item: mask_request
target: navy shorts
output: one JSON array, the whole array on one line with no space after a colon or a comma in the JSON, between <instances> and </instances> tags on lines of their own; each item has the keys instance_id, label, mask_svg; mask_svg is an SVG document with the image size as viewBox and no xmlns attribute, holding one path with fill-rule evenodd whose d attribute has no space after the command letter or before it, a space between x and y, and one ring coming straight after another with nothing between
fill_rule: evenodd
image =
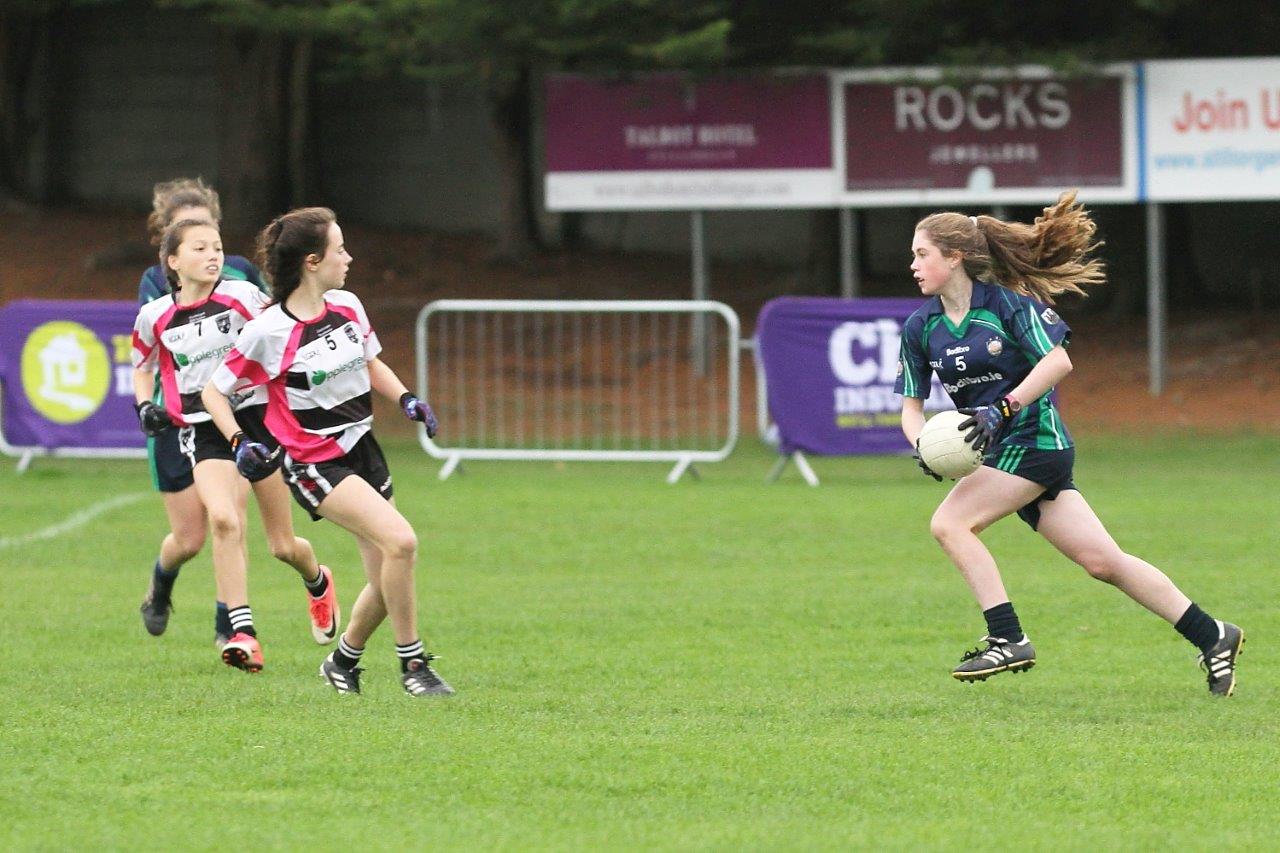
<instances>
[{"instance_id":1,"label":"navy shorts","mask_svg":"<svg viewBox=\"0 0 1280 853\"><path fill-rule=\"evenodd\" d=\"M163 493L175 493L180 492L192 486L194 482L191 461L180 448L179 437L180 428L162 430L157 436L147 438L148 452L153 482L157 490Z\"/></svg>"},{"instance_id":2,"label":"navy shorts","mask_svg":"<svg viewBox=\"0 0 1280 853\"><path fill-rule=\"evenodd\" d=\"M189 461L189 467L193 468L199 462L208 459L220 459L235 462L235 455L228 441L211 420L178 429L180 447ZM265 445L274 452L280 445L266 428L264 423L265 405L255 405L235 412L237 423L249 439ZM283 454L277 454L269 470L258 476L250 478L251 482L257 482L273 474L281 465Z\"/></svg>"},{"instance_id":3,"label":"navy shorts","mask_svg":"<svg viewBox=\"0 0 1280 853\"><path fill-rule=\"evenodd\" d=\"M313 520L320 520L319 507L322 502L342 480L354 475L366 481L384 498L389 500L393 496L392 479L383 453L371 432L366 432L347 454L330 460L312 463L296 461L284 453L284 477L295 499L308 513Z\"/></svg>"},{"instance_id":4,"label":"navy shorts","mask_svg":"<svg viewBox=\"0 0 1280 853\"><path fill-rule=\"evenodd\" d=\"M1000 445L984 458L984 465L1029 480L1045 487L1045 492L1017 511L1017 515L1034 530L1038 527L1041 514L1039 504L1043 501L1053 501L1063 490L1079 490L1073 481L1073 470L1075 451L1073 447L1060 450L1046 450L1008 445Z\"/></svg>"}]
</instances>

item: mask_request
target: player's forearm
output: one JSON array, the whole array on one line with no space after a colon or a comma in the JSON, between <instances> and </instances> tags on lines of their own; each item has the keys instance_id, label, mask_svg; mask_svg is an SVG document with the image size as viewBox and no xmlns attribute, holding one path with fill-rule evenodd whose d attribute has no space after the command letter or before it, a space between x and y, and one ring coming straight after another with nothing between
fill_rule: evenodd
<instances>
[{"instance_id":1,"label":"player's forearm","mask_svg":"<svg viewBox=\"0 0 1280 853\"><path fill-rule=\"evenodd\" d=\"M210 381L201 392L202 401L206 410L210 415L214 424L228 441L241 429L234 415L234 411L228 398Z\"/></svg>"},{"instance_id":2,"label":"player's forearm","mask_svg":"<svg viewBox=\"0 0 1280 853\"><path fill-rule=\"evenodd\" d=\"M1070 358L1065 349L1059 344L1036 364L1023 381L1011 391L1010 395L1025 406L1034 402L1047 393L1069 374L1073 368Z\"/></svg>"},{"instance_id":3,"label":"player's forearm","mask_svg":"<svg viewBox=\"0 0 1280 853\"><path fill-rule=\"evenodd\" d=\"M925 422L923 411L923 399L904 396L901 423L903 432L909 444L914 447Z\"/></svg>"},{"instance_id":4,"label":"player's forearm","mask_svg":"<svg viewBox=\"0 0 1280 853\"><path fill-rule=\"evenodd\" d=\"M390 400L398 402L401 396L409 390L391 368L379 359L375 358L368 362L371 386L376 392Z\"/></svg>"},{"instance_id":5,"label":"player's forearm","mask_svg":"<svg viewBox=\"0 0 1280 853\"><path fill-rule=\"evenodd\" d=\"M154 387L154 371L135 368L133 374L133 383L135 394L135 403L140 403L150 400Z\"/></svg>"}]
</instances>

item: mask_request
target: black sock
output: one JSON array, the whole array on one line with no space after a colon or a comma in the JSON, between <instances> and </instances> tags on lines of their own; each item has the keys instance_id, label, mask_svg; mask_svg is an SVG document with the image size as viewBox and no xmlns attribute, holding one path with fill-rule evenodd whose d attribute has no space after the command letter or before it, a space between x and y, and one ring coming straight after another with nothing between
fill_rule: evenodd
<instances>
[{"instance_id":1,"label":"black sock","mask_svg":"<svg viewBox=\"0 0 1280 853\"><path fill-rule=\"evenodd\" d=\"M1181 635L1206 654L1219 639L1219 627L1216 621L1193 602L1179 619L1174 627Z\"/></svg>"},{"instance_id":2,"label":"black sock","mask_svg":"<svg viewBox=\"0 0 1280 853\"><path fill-rule=\"evenodd\" d=\"M217 601L215 605L215 634L224 637L229 637L234 633L225 602Z\"/></svg>"},{"instance_id":3,"label":"black sock","mask_svg":"<svg viewBox=\"0 0 1280 853\"><path fill-rule=\"evenodd\" d=\"M987 622L988 635L1008 640L1015 643L1021 641L1025 635L1022 630L1016 613L1011 602L1006 601L982 612Z\"/></svg>"},{"instance_id":4,"label":"black sock","mask_svg":"<svg viewBox=\"0 0 1280 853\"><path fill-rule=\"evenodd\" d=\"M345 634L339 638L338 648L333 652L333 659L336 664L346 669L351 669L357 666L365 649L355 647L347 642Z\"/></svg>"},{"instance_id":5,"label":"black sock","mask_svg":"<svg viewBox=\"0 0 1280 853\"><path fill-rule=\"evenodd\" d=\"M232 628L233 634L238 633L242 633L256 637L256 631L253 624L253 620L251 609L247 604L239 607L229 609L228 614Z\"/></svg>"},{"instance_id":6,"label":"black sock","mask_svg":"<svg viewBox=\"0 0 1280 853\"><path fill-rule=\"evenodd\" d=\"M153 585L157 594L164 598L169 598L180 570L180 566L166 571L162 566L158 558L153 570Z\"/></svg>"},{"instance_id":7,"label":"black sock","mask_svg":"<svg viewBox=\"0 0 1280 853\"><path fill-rule=\"evenodd\" d=\"M424 658L424 651L422 643L420 639L415 639L408 644L396 644L396 652L400 662L402 672L406 672L412 660Z\"/></svg>"},{"instance_id":8,"label":"black sock","mask_svg":"<svg viewBox=\"0 0 1280 853\"><path fill-rule=\"evenodd\" d=\"M324 596L328 589L328 579L325 572L321 569L318 573L317 578L313 581L304 581L304 584L313 598L320 598Z\"/></svg>"}]
</instances>

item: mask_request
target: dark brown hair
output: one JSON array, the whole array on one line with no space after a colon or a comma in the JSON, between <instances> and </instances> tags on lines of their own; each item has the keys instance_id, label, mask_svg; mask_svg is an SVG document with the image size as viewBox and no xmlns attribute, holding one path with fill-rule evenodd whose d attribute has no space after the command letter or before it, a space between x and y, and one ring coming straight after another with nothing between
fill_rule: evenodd
<instances>
[{"instance_id":1,"label":"dark brown hair","mask_svg":"<svg viewBox=\"0 0 1280 853\"><path fill-rule=\"evenodd\" d=\"M937 213L924 218L915 226L946 255L959 255L967 274L974 279L988 279L1007 288L1051 305L1062 292L1086 295L1083 288L1103 283L1106 279L1103 261L1085 257L1103 244L1094 241L1096 226L1083 206L1077 202L1075 189L1065 192L1030 225L1005 221L986 215L973 217L951 212Z\"/></svg>"},{"instance_id":2,"label":"dark brown hair","mask_svg":"<svg viewBox=\"0 0 1280 853\"><path fill-rule=\"evenodd\" d=\"M164 231L171 224L171 220L176 211L185 207L205 207L209 209L215 226L219 224L221 219L220 203L218 193L203 182L202 178L181 178L155 184L153 190L152 212L148 217L147 224L153 245L159 245Z\"/></svg>"},{"instance_id":3,"label":"dark brown hair","mask_svg":"<svg viewBox=\"0 0 1280 853\"><path fill-rule=\"evenodd\" d=\"M193 227L209 227L219 232L218 224L206 220L190 219L184 219L171 224L163 230L159 240L159 255L160 265L171 288L175 291L179 285L177 273L168 265L168 258L176 253L188 230Z\"/></svg>"},{"instance_id":4,"label":"dark brown hair","mask_svg":"<svg viewBox=\"0 0 1280 853\"><path fill-rule=\"evenodd\" d=\"M300 284L303 264L308 255L314 254L323 259L327 249L329 226L337 221L334 212L328 208L312 207L293 210L275 219L259 233L257 240L257 263L266 274L270 282L272 299L282 304Z\"/></svg>"}]
</instances>

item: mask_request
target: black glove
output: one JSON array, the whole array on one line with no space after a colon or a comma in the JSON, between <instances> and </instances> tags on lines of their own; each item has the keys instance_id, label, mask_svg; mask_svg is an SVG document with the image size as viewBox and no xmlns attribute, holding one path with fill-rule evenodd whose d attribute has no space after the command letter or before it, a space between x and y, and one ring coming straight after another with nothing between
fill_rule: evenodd
<instances>
[{"instance_id":1,"label":"black glove","mask_svg":"<svg viewBox=\"0 0 1280 853\"><path fill-rule=\"evenodd\" d=\"M175 425L165 410L149 400L135 404L135 409L142 431L148 436L157 436L165 430L173 428Z\"/></svg>"},{"instance_id":2,"label":"black glove","mask_svg":"<svg viewBox=\"0 0 1280 853\"><path fill-rule=\"evenodd\" d=\"M438 430L438 424L435 416L429 404L421 400L410 392L405 392L399 399L399 405L406 416L411 420L423 423L427 434L428 438L434 438Z\"/></svg>"},{"instance_id":3,"label":"black glove","mask_svg":"<svg viewBox=\"0 0 1280 853\"><path fill-rule=\"evenodd\" d=\"M246 479L257 480L269 475L274 469L275 457L265 444L248 439L244 432L237 432L231 439L231 447L234 454L237 469Z\"/></svg>"},{"instance_id":4,"label":"black glove","mask_svg":"<svg viewBox=\"0 0 1280 853\"><path fill-rule=\"evenodd\" d=\"M965 441L979 451L984 453L996 440L999 434L1013 417L1014 413L1007 396L991 404L980 407L958 409L961 414L969 415L969 418L957 425L957 430L971 429L965 437Z\"/></svg>"},{"instance_id":5,"label":"black glove","mask_svg":"<svg viewBox=\"0 0 1280 853\"><path fill-rule=\"evenodd\" d=\"M919 448L919 441L918 438L914 449L913 458L918 464L923 473L936 481L941 482L943 477L932 470L923 460L920 455Z\"/></svg>"}]
</instances>

